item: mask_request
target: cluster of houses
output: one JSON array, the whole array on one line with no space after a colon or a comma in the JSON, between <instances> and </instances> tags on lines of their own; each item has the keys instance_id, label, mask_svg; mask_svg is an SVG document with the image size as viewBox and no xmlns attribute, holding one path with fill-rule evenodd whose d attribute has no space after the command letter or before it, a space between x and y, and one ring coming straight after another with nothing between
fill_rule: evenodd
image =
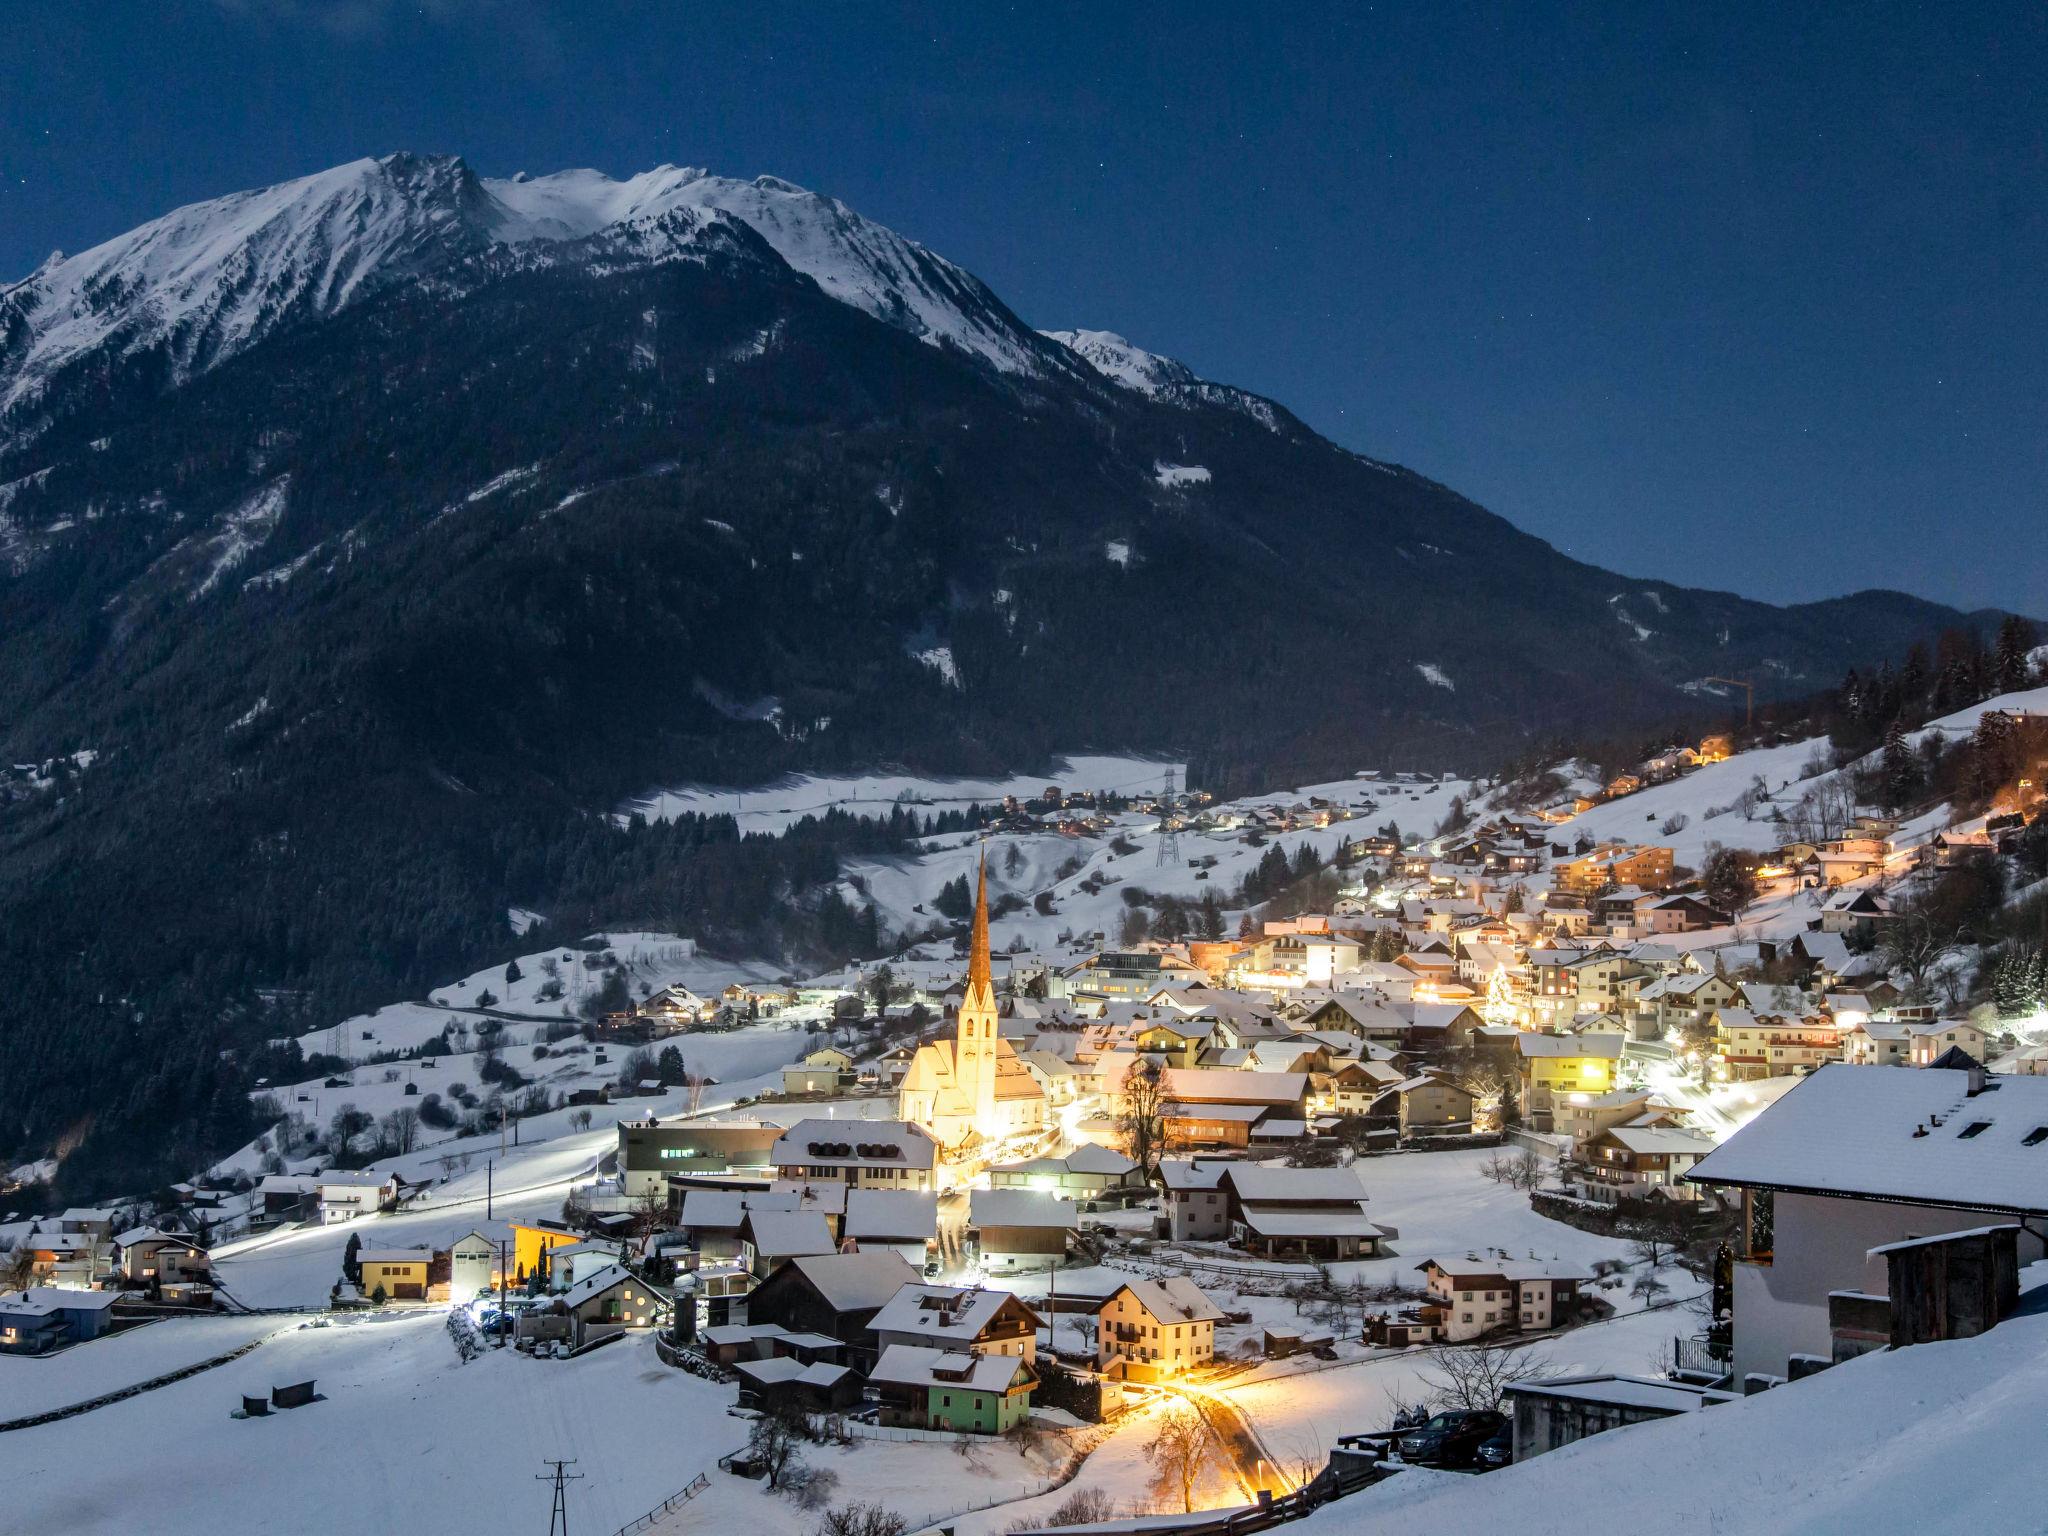
<instances>
[{"instance_id":1,"label":"cluster of houses","mask_svg":"<svg viewBox=\"0 0 2048 1536\"><path fill-rule=\"evenodd\" d=\"M210 1310L215 1296L210 1256L202 1242L191 1234L147 1225L124 1225L116 1209L74 1207L31 1226L5 1255L23 1282L13 1291L0 1291L0 1353L41 1354L98 1337L124 1323L176 1309Z\"/></svg>"}]
</instances>

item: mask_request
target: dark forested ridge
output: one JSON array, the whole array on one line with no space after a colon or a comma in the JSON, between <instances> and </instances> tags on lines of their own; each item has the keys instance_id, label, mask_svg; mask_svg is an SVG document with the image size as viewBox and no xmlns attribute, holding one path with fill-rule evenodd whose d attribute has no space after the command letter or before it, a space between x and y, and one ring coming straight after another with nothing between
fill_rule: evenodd
<instances>
[{"instance_id":1,"label":"dark forested ridge","mask_svg":"<svg viewBox=\"0 0 2048 1536\"><path fill-rule=\"evenodd\" d=\"M49 787L0 791L0 1160L84 1138L66 1170L76 1189L179 1165L247 1134L241 1093L266 1035L419 989L506 949L508 904L547 911L563 933L600 921L670 922L704 939L818 959L874 946L864 914L808 899L847 848L890 846L910 829L833 823L781 844L739 840L728 822L621 828L602 814L639 789L686 779L747 783L789 769L900 764L937 772L1027 768L1057 749L1179 750L1218 788L1361 766L1487 766L1564 721L1596 729L1667 717L1704 675L1756 676L1764 693L1799 694L1967 618L1894 593L1788 608L1615 576L1575 562L1426 478L1338 450L1286 417L1150 398L1078 375L1009 376L833 301L742 231L691 260L641 267L465 255L461 283L405 285L333 318L287 330L176 389L150 352L75 366L42 401L35 434L0 440L0 762L96 755ZM1159 464L1204 467L1207 483L1162 485ZM958 688L914 653L948 646Z\"/></svg>"}]
</instances>

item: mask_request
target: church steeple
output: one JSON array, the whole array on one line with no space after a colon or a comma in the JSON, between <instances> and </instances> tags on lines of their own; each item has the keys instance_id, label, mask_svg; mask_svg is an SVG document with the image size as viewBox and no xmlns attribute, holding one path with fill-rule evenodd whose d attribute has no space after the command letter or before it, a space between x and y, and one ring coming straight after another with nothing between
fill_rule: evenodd
<instances>
[{"instance_id":1,"label":"church steeple","mask_svg":"<svg viewBox=\"0 0 2048 1536\"><path fill-rule=\"evenodd\" d=\"M992 984L986 884L986 855L984 851L980 859L972 931L968 988L969 997L984 993L992 997Z\"/></svg>"}]
</instances>

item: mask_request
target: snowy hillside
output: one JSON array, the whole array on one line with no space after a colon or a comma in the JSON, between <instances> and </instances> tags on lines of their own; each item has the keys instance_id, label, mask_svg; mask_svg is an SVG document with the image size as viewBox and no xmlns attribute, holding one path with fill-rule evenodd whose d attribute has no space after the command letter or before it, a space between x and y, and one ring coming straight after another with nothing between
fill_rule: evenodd
<instances>
[{"instance_id":1,"label":"snowy hillside","mask_svg":"<svg viewBox=\"0 0 2048 1536\"><path fill-rule=\"evenodd\" d=\"M886 818L897 805L925 814L999 804L1006 795L1033 797L1051 783L1064 789L1139 794L1160 790L1168 771L1184 776L1185 764L1125 756L1077 754L1056 759L1046 773L978 779L886 774L847 776L802 776L745 789L686 784L627 801L615 814L622 818L638 814L653 822L685 815L731 815L742 833L781 833L803 817L837 809L851 815Z\"/></svg>"}]
</instances>

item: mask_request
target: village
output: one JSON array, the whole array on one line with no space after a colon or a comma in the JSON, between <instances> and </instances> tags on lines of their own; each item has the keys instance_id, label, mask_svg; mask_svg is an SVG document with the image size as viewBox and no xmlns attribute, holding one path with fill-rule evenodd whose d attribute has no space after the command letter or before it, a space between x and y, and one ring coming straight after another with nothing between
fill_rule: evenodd
<instances>
[{"instance_id":1,"label":"village","mask_svg":"<svg viewBox=\"0 0 2048 1536\"><path fill-rule=\"evenodd\" d=\"M2037 974L1968 1004L1971 971L2005 963L1938 915L1968 878L2025 887L2048 761L2025 758L1981 813L1861 804L1847 766L1812 771L1811 743L1738 742L1731 733L1668 749L1603 783L1562 768L1541 789L1390 773L1227 803L1165 785L1008 795L974 832L932 838L926 859L853 876L916 940L889 957L799 982L715 960L674 935L616 934L519 959L301 1040L308 1078L272 1088L273 1130L201 1177L146 1198L0 1222L0 1433L33 1471L95 1453L181 1459L215 1490L274 1428L303 1461L409 1440L472 1456L472 1424L511 1414L522 1457L581 1462L594 1523L674 1530L717 1518L797 1532L883 1510L896 1531L1260 1527L1394 1481L1504 1474L1590 1437L1776 1395L1870 1352L1974 1336L2023 1313L2048 1187L2031 1163L2048 1132L2048 1019ZM2037 743L2048 689L2005 695L1929 729ZM529 1467L468 1493L494 1520L532 1518ZM260 1509L268 1473L235 1471L231 1505ZM337 1499L363 1491L340 1470L313 1476Z\"/></svg>"}]
</instances>

